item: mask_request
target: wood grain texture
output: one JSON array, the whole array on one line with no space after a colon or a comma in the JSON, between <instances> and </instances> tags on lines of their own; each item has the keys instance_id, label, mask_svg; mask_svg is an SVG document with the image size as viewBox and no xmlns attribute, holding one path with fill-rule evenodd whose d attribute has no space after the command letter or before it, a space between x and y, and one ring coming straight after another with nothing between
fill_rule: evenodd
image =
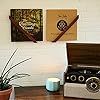
<instances>
[{"instance_id":1,"label":"wood grain texture","mask_svg":"<svg viewBox=\"0 0 100 100\"><path fill-rule=\"evenodd\" d=\"M16 100L85 100L83 99L79 98L81 99L75 98L69 98L71 97L65 98L63 96L63 88L61 85L60 91L54 92L50 92L45 89L45 86L41 86L37 87L33 86L34 87L29 87L19 88L15 88L15 90Z\"/></svg>"},{"instance_id":2,"label":"wood grain texture","mask_svg":"<svg viewBox=\"0 0 100 100\"><path fill-rule=\"evenodd\" d=\"M94 65L92 66L96 65L98 65L96 66L100 65L100 44L94 44L90 43L92 44L87 43L89 44L85 43L67 43L67 47L66 45L67 50L68 62L69 65L77 64L90 65Z\"/></svg>"}]
</instances>

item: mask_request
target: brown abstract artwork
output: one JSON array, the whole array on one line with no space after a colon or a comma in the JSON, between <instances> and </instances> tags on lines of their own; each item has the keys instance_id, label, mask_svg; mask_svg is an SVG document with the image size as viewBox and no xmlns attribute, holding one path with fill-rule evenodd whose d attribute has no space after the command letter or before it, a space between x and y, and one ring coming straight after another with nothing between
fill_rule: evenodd
<instances>
[{"instance_id":1,"label":"brown abstract artwork","mask_svg":"<svg viewBox=\"0 0 100 100\"><path fill-rule=\"evenodd\" d=\"M32 40L28 38L27 35L24 34L24 33L17 28L21 27L20 28L26 32L26 33L30 33L28 35L30 35L30 36L35 38L36 41L43 41L43 13L42 9L11 9L10 12L11 17L16 24L17 22L17 24L19 27L16 27L11 21L11 41L14 42L26 41L30 41Z\"/></svg>"}]
</instances>

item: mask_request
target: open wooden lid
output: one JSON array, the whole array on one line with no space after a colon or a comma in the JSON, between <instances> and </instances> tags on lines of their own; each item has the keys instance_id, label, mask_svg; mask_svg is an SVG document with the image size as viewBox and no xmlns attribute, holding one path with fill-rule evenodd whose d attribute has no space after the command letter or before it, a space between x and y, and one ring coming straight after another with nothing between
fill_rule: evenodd
<instances>
[{"instance_id":1,"label":"open wooden lid","mask_svg":"<svg viewBox=\"0 0 100 100\"><path fill-rule=\"evenodd\" d=\"M89 44L85 43L68 43L66 44L67 50L68 64L71 65L75 64L84 65L99 66L100 64L100 44L94 44L90 43L92 44L87 43Z\"/></svg>"}]
</instances>

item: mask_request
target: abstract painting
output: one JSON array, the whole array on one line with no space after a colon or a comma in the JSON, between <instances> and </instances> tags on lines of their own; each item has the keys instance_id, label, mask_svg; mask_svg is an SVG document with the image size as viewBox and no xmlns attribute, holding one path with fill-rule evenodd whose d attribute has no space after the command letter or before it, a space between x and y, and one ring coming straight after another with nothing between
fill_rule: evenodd
<instances>
[{"instance_id":1,"label":"abstract painting","mask_svg":"<svg viewBox=\"0 0 100 100\"><path fill-rule=\"evenodd\" d=\"M35 38L36 41L43 41L43 13L42 9L11 9L10 11L10 15L16 25L14 25L11 21L11 41L14 42L27 41L31 41L30 37L29 39L28 36L29 35L34 38ZM18 27L15 26L17 25ZM25 34L23 33L27 33ZM28 35L27 34L28 33Z\"/></svg>"}]
</instances>

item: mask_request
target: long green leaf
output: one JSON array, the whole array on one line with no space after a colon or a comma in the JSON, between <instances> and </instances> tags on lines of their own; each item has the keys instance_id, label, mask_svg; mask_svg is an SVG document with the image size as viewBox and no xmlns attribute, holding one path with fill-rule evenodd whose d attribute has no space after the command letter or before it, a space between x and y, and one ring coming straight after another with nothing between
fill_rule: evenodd
<instances>
[{"instance_id":1,"label":"long green leaf","mask_svg":"<svg viewBox=\"0 0 100 100\"><path fill-rule=\"evenodd\" d=\"M29 59L26 59L16 64L7 70L2 77L3 77L11 70L15 67L26 61L31 59L32 58L27 58Z\"/></svg>"},{"instance_id":2,"label":"long green leaf","mask_svg":"<svg viewBox=\"0 0 100 100\"><path fill-rule=\"evenodd\" d=\"M16 79L21 78L28 76L31 76L28 74L23 74L25 73L21 74L14 74L12 77L8 78L6 82L5 83L7 84L11 81Z\"/></svg>"},{"instance_id":3,"label":"long green leaf","mask_svg":"<svg viewBox=\"0 0 100 100\"><path fill-rule=\"evenodd\" d=\"M17 49L16 49L11 56L5 66L1 74L1 78L2 77L6 68L14 55L16 53Z\"/></svg>"}]
</instances>

